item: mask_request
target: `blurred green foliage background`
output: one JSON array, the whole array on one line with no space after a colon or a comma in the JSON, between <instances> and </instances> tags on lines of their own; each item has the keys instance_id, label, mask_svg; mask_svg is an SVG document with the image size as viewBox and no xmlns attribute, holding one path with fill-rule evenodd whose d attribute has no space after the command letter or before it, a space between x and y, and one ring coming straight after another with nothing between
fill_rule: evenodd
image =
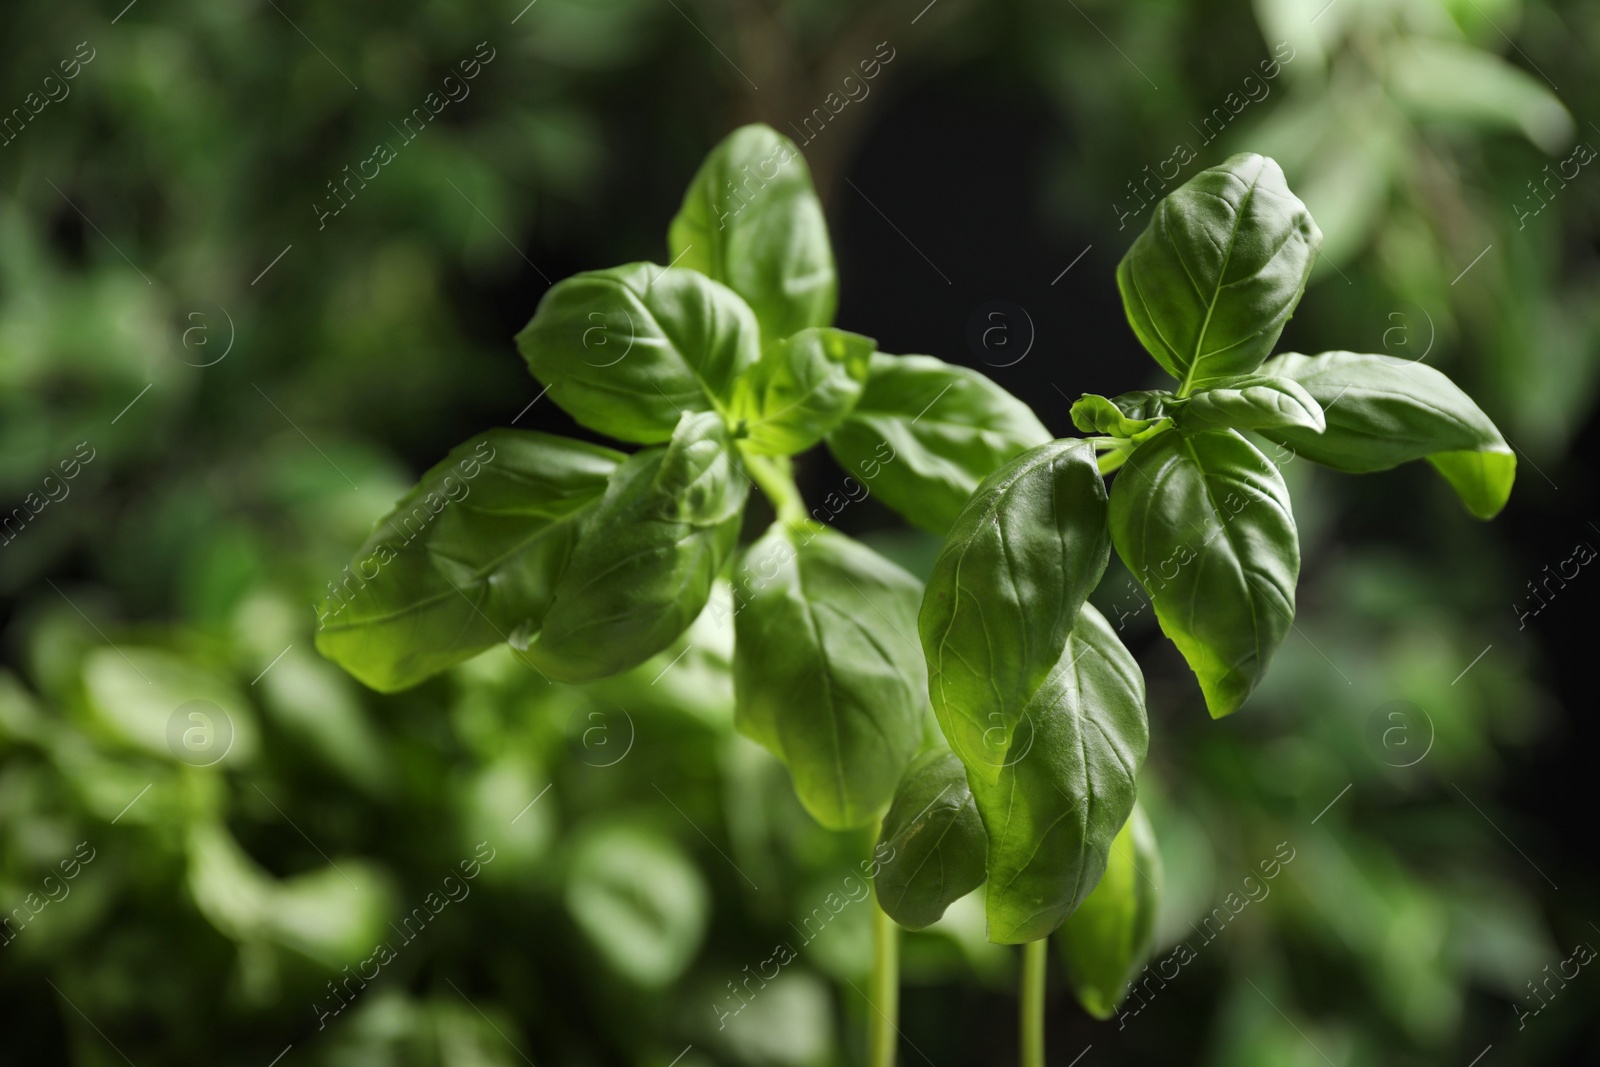
<instances>
[{"instance_id":1,"label":"blurred green foliage background","mask_svg":"<svg viewBox=\"0 0 1600 1067\"><path fill-rule=\"evenodd\" d=\"M1196 958L1132 1002L1120 1025L1090 1023L1056 981L1050 1020L1053 1053L1096 1063L1467 1064L1595 1062L1597 976L1548 980L1579 943L1600 939L1590 763L1593 577L1562 570L1578 542L1594 543L1595 374L1600 367L1600 171L1577 149L1600 143L1600 9L1578 0L1353 0L915 1L601 0L393 3L24 0L0 14L0 484L4 639L0 694L0 1061L35 1064L828 1064L853 1062L865 1019L868 904L849 904L805 945L795 927L854 871L868 843L811 825L774 760L734 733L724 665L732 630L703 618L690 649L584 690L546 685L501 649L403 695L378 698L314 654L312 601L413 477L469 433L507 423L584 435L538 394L510 343L552 278L663 252L665 224L700 156L735 123L759 118L804 141L840 251L843 327L984 369L1066 434L1068 397L1153 384L1117 306L1112 269L1187 147L1178 181L1242 148L1275 155L1327 235L1322 264L1284 344L1384 352L1441 364L1477 398L1522 455L1521 481L1502 521L1477 525L1421 470L1347 479L1289 462L1305 558L1298 629L1249 708L1216 724L1125 574L1110 573L1096 600L1140 655L1151 687L1152 751L1142 786L1168 871L1156 959L1187 943ZM905 944L904 1062L1010 1063L1016 954L984 943L981 903L970 898ZM176 758L169 723L187 701L208 700L231 728L225 756L204 767ZM935 550L870 498L836 520L917 571ZM1295 859L1212 940L1199 926L1281 842ZM734 986L786 941L798 958L736 1014ZM993 300L1008 302L1008 349L969 341ZM413 139L397 128L434 91L453 98ZM383 142L399 146L375 177L334 190ZM818 502L844 478L820 459L800 476ZM870 81L843 81L883 45L893 54Z\"/></svg>"}]
</instances>

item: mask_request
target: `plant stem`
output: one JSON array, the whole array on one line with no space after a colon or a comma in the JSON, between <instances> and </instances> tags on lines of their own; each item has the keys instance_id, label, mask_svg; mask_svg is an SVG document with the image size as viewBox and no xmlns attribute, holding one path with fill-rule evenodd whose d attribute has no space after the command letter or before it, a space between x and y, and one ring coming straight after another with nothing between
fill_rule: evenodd
<instances>
[{"instance_id":1,"label":"plant stem","mask_svg":"<svg viewBox=\"0 0 1600 1067\"><path fill-rule=\"evenodd\" d=\"M873 943L873 963L869 994L870 1007L874 1008L868 1019L868 1067L893 1067L896 1057L898 1038L898 939L899 927L880 906L874 879L871 896ZM881 835L882 820L874 820L869 840L876 856L876 845Z\"/></svg>"},{"instance_id":2,"label":"plant stem","mask_svg":"<svg viewBox=\"0 0 1600 1067\"><path fill-rule=\"evenodd\" d=\"M1023 969L1020 1002L1020 1062L1023 1067L1044 1067L1044 1000L1048 952L1048 937L1026 943L1023 947Z\"/></svg>"},{"instance_id":3,"label":"plant stem","mask_svg":"<svg viewBox=\"0 0 1600 1067\"><path fill-rule=\"evenodd\" d=\"M1102 475L1110 474L1120 468L1126 461L1131 453L1131 449L1119 447L1113 451L1107 452L1097 457L1097 466Z\"/></svg>"},{"instance_id":4,"label":"plant stem","mask_svg":"<svg viewBox=\"0 0 1600 1067\"><path fill-rule=\"evenodd\" d=\"M869 1019L869 1067L893 1067L896 1057L898 1038L898 925L878 906L875 886L872 896L874 958L870 994L874 1010Z\"/></svg>"},{"instance_id":5,"label":"plant stem","mask_svg":"<svg viewBox=\"0 0 1600 1067\"><path fill-rule=\"evenodd\" d=\"M785 457L775 457L755 455L744 453L744 463L752 479L772 504L780 521L786 524L803 523L807 517L804 501L792 478L792 463Z\"/></svg>"}]
</instances>

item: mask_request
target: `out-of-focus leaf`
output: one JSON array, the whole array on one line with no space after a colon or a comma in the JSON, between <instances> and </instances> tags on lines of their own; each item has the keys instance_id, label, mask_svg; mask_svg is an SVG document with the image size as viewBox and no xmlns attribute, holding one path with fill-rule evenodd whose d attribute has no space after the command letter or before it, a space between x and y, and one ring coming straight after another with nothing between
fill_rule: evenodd
<instances>
[{"instance_id":1,"label":"out-of-focus leaf","mask_svg":"<svg viewBox=\"0 0 1600 1067\"><path fill-rule=\"evenodd\" d=\"M1396 41L1390 64L1390 86L1397 99L1420 120L1453 120L1488 127L1518 131L1547 153L1553 154L1570 144L1574 131L1573 119L1558 97L1537 78L1491 52L1436 38L1409 36L1402 42Z\"/></svg>"},{"instance_id":2,"label":"out-of-focus leaf","mask_svg":"<svg viewBox=\"0 0 1600 1067\"><path fill-rule=\"evenodd\" d=\"M611 966L641 987L656 989L672 983L685 969L698 951L709 913L709 897L700 872L671 839L641 826L613 823L585 827L574 844L565 894L566 904L576 922Z\"/></svg>"},{"instance_id":3,"label":"out-of-focus leaf","mask_svg":"<svg viewBox=\"0 0 1600 1067\"><path fill-rule=\"evenodd\" d=\"M123 741L153 755L197 765L247 766L256 752L258 732L253 711L226 676L208 667L165 650L124 645L97 649L84 660L83 679L88 706L95 719Z\"/></svg>"}]
</instances>

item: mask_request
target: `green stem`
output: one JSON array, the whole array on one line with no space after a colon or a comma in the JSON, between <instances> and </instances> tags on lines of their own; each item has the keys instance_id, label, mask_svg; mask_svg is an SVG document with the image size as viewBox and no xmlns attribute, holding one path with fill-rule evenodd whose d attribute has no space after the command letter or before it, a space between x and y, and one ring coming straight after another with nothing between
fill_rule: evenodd
<instances>
[{"instance_id":1,"label":"green stem","mask_svg":"<svg viewBox=\"0 0 1600 1067\"><path fill-rule=\"evenodd\" d=\"M787 458L745 454L744 461L751 478L772 504L780 521L788 524L803 523L808 518L804 502L792 476L792 465Z\"/></svg>"},{"instance_id":2,"label":"green stem","mask_svg":"<svg viewBox=\"0 0 1600 1067\"><path fill-rule=\"evenodd\" d=\"M1118 448L1113 451L1105 453L1097 457L1097 465L1101 475L1107 475L1119 469L1126 461L1131 453L1131 448Z\"/></svg>"},{"instance_id":3,"label":"green stem","mask_svg":"<svg viewBox=\"0 0 1600 1067\"><path fill-rule=\"evenodd\" d=\"M878 906L875 888L873 894L873 939L874 957L870 994L874 1010L869 1019L869 1067L893 1067L896 1057L898 1038L898 925Z\"/></svg>"},{"instance_id":4,"label":"green stem","mask_svg":"<svg viewBox=\"0 0 1600 1067\"><path fill-rule=\"evenodd\" d=\"M1023 949L1023 970L1020 1003L1020 1060L1022 1067L1044 1067L1044 1012L1048 943L1047 937L1024 944Z\"/></svg>"}]
</instances>

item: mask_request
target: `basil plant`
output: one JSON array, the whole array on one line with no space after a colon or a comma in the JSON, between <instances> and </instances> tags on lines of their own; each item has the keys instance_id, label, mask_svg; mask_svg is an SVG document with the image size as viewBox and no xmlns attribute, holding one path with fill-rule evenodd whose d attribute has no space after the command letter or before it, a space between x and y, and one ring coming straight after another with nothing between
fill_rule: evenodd
<instances>
[{"instance_id":1,"label":"basil plant","mask_svg":"<svg viewBox=\"0 0 1600 1067\"><path fill-rule=\"evenodd\" d=\"M632 451L531 431L494 428L458 446L382 519L319 609L318 649L375 690L399 691L503 641L548 680L583 684L631 669L679 641L724 580L731 589L737 727L785 764L804 808L829 829L881 828L876 894L882 911L911 930L936 922L950 903L984 884L990 940L1037 943L1057 931L1077 997L1094 1015L1109 1016L1148 949L1160 874L1152 831L1134 800L1149 736L1142 673L1114 630L1088 602L1114 548L1150 596L1162 629L1189 662L1211 716L1229 715L1248 698L1292 624L1300 556L1288 491L1259 439L1340 470L1364 473L1425 457L1480 518L1506 503L1516 461L1495 427L1464 393L1433 368L1376 354L1272 354L1310 275L1322 235L1273 160L1242 154L1200 174L1162 201L1116 275L1131 326L1175 387L1077 401L1070 417L1087 438L1054 439L1028 407L983 375L929 356L882 354L871 338L832 327L838 283L823 214L804 160L789 140L759 124L734 131L702 164L667 232L667 266L641 262L576 275L551 287L516 342L534 378L576 422ZM865 545L812 520L792 477L792 457L822 446L908 520L944 540L927 586ZM768 499L777 518L745 547L739 544L752 486ZM931 708L943 742L923 728Z\"/></svg>"}]
</instances>

